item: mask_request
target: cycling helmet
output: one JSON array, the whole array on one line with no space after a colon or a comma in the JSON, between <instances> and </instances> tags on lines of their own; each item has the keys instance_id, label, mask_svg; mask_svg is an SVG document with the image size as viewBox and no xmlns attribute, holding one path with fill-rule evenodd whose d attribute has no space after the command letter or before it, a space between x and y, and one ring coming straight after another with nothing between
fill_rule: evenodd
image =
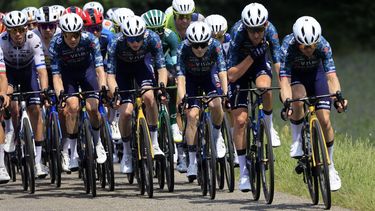
<instances>
[{"instance_id":1,"label":"cycling helmet","mask_svg":"<svg viewBox=\"0 0 375 211\"><path fill-rule=\"evenodd\" d=\"M58 21L59 17L59 14L57 10L53 8L48 6L44 6L39 8L36 13L36 21L39 23L43 23L54 22Z\"/></svg>"},{"instance_id":2,"label":"cycling helmet","mask_svg":"<svg viewBox=\"0 0 375 211\"><path fill-rule=\"evenodd\" d=\"M50 6L57 11L59 15L60 18L64 13L65 11L65 8L63 6L59 5L52 5L54 6Z\"/></svg>"},{"instance_id":3,"label":"cycling helmet","mask_svg":"<svg viewBox=\"0 0 375 211\"><path fill-rule=\"evenodd\" d=\"M64 14L73 13L74 13L80 16L81 18L83 14L83 13L82 9L76 6L71 6L67 8L66 8L64 12Z\"/></svg>"},{"instance_id":4,"label":"cycling helmet","mask_svg":"<svg viewBox=\"0 0 375 211\"><path fill-rule=\"evenodd\" d=\"M147 28L159 28L164 26L166 18L164 13L162 11L154 9L155 10L150 10L145 13L141 16L144 20Z\"/></svg>"},{"instance_id":5,"label":"cycling helmet","mask_svg":"<svg viewBox=\"0 0 375 211\"><path fill-rule=\"evenodd\" d=\"M166 14L164 15L168 15L173 13L173 7L171 6L167 8L164 13Z\"/></svg>"},{"instance_id":6,"label":"cycling helmet","mask_svg":"<svg viewBox=\"0 0 375 211\"><path fill-rule=\"evenodd\" d=\"M113 20L115 24L115 25L120 26L123 22L126 19L131 16L132 16L136 15L134 13L131 9L125 8L119 8L114 11L114 13Z\"/></svg>"},{"instance_id":7,"label":"cycling helmet","mask_svg":"<svg viewBox=\"0 0 375 211\"><path fill-rule=\"evenodd\" d=\"M267 22L268 18L268 12L266 8L261 4L257 3L251 3L244 8L241 15L241 19L244 24L248 27L258 27L262 26Z\"/></svg>"},{"instance_id":8,"label":"cycling helmet","mask_svg":"<svg viewBox=\"0 0 375 211\"><path fill-rule=\"evenodd\" d=\"M298 18L294 24L293 27L293 32L294 36L298 43L306 45L310 45L314 44L318 42L321 36L321 27L320 25L315 18L308 16L303 16L299 18Z\"/></svg>"},{"instance_id":9,"label":"cycling helmet","mask_svg":"<svg viewBox=\"0 0 375 211\"><path fill-rule=\"evenodd\" d=\"M195 4L193 0L173 0L172 5L174 12L178 14L190 14L194 12L195 8Z\"/></svg>"},{"instance_id":10,"label":"cycling helmet","mask_svg":"<svg viewBox=\"0 0 375 211\"><path fill-rule=\"evenodd\" d=\"M93 25L100 24L103 22L103 17L102 12L101 14L98 10L91 8L89 8L83 12L82 21L83 19L84 26L89 26Z\"/></svg>"},{"instance_id":11,"label":"cycling helmet","mask_svg":"<svg viewBox=\"0 0 375 211\"><path fill-rule=\"evenodd\" d=\"M118 9L119 8L111 8L107 10L106 15L106 19L113 21L114 15L114 11Z\"/></svg>"},{"instance_id":12,"label":"cycling helmet","mask_svg":"<svg viewBox=\"0 0 375 211\"><path fill-rule=\"evenodd\" d=\"M227 23L226 19L223 16L215 14L214 15L210 15L205 18L205 22L210 26L213 33L215 34L219 33L223 33L224 34L227 30Z\"/></svg>"},{"instance_id":13,"label":"cycling helmet","mask_svg":"<svg viewBox=\"0 0 375 211\"><path fill-rule=\"evenodd\" d=\"M65 14L60 18L59 23L60 27L63 32L78 32L82 29L83 25L83 23L82 18L78 15L74 13L67 13L69 14Z\"/></svg>"},{"instance_id":14,"label":"cycling helmet","mask_svg":"<svg viewBox=\"0 0 375 211\"><path fill-rule=\"evenodd\" d=\"M0 12L0 22L4 19L2 18L6 15L4 13Z\"/></svg>"},{"instance_id":15,"label":"cycling helmet","mask_svg":"<svg viewBox=\"0 0 375 211\"><path fill-rule=\"evenodd\" d=\"M108 30L110 31L114 33L115 33L114 23L112 21L105 19L104 19L102 23L103 30L104 29Z\"/></svg>"},{"instance_id":16,"label":"cycling helmet","mask_svg":"<svg viewBox=\"0 0 375 211\"><path fill-rule=\"evenodd\" d=\"M27 16L28 22L35 22L36 20L36 13L38 9L34 7L27 7L22 10L20 11L22 12Z\"/></svg>"},{"instance_id":17,"label":"cycling helmet","mask_svg":"<svg viewBox=\"0 0 375 211\"><path fill-rule=\"evenodd\" d=\"M83 10L87 10L87 9L91 8L95 9L102 14L104 14L104 9L102 5L103 4L98 3L100 2L91 1L93 2L89 2L84 5Z\"/></svg>"},{"instance_id":18,"label":"cycling helmet","mask_svg":"<svg viewBox=\"0 0 375 211\"><path fill-rule=\"evenodd\" d=\"M211 37L211 32L212 32L210 27L207 23L203 22L192 22L187 29L186 34L187 39L192 43L203 43L209 41L209 40Z\"/></svg>"},{"instance_id":19,"label":"cycling helmet","mask_svg":"<svg viewBox=\"0 0 375 211\"><path fill-rule=\"evenodd\" d=\"M6 27L5 24L3 24L1 15L2 13L0 15L0 34L5 31L6 31Z\"/></svg>"},{"instance_id":20,"label":"cycling helmet","mask_svg":"<svg viewBox=\"0 0 375 211\"><path fill-rule=\"evenodd\" d=\"M12 11L6 14L5 15L3 19L3 23L4 23L6 27L11 28L21 26L25 26L27 23L27 16L23 13L20 11Z\"/></svg>"},{"instance_id":21,"label":"cycling helmet","mask_svg":"<svg viewBox=\"0 0 375 211\"><path fill-rule=\"evenodd\" d=\"M130 37L134 37L142 35L145 31L146 30L146 26L144 21L141 17L137 16L130 16L132 17L128 17L121 25L121 31L125 36Z\"/></svg>"}]
</instances>

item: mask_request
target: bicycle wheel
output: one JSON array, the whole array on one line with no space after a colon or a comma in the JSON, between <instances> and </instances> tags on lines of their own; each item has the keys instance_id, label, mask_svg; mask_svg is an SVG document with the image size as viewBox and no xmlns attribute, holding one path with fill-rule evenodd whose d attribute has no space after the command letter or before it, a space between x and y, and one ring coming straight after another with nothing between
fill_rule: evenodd
<instances>
[{"instance_id":1,"label":"bicycle wheel","mask_svg":"<svg viewBox=\"0 0 375 211\"><path fill-rule=\"evenodd\" d=\"M304 176L304 182L307 184L310 197L314 205L318 204L319 200L319 194L318 190L319 186L318 182L318 178L316 174L314 174L313 168L312 153L310 136L310 132L308 126L304 125L301 132L302 136L302 144L304 155L299 161L299 165L302 165Z\"/></svg>"},{"instance_id":2,"label":"bicycle wheel","mask_svg":"<svg viewBox=\"0 0 375 211\"><path fill-rule=\"evenodd\" d=\"M141 118L139 121L139 141L141 148L142 168L143 168L146 190L149 198L153 198L153 164L151 152L151 142L147 123L145 118Z\"/></svg>"},{"instance_id":3,"label":"bicycle wheel","mask_svg":"<svg viewBox=\"0 0 375 211\"><path fill-rule=\"evenodd\" d=\"M113 159L113 143L110 136L109 130L109 126L107 122L106 122L102 124L100 133L102 142L107 155L107 159L105 163L101 166L103 166L102 173L103 176L102 186L103 188L103 184L105 188L105 184L108 183L109 190L112 191L114 190L115 182L114 176Z\"/></svg>"},{"instance_id":4,"label":"bicycle wheel","mask_svg":"<svg viewBox=\"0 0 375 211\"><path fill-rule=\"evenodd\" d=\"M331 194L329 176L328 162L327 155L327 151L323 134L322 129L318 120L313 120L311 124L312 128L312 136L314 157L315 159L316 165L315 167L317 171L320 185L320 189L325 207L326 209L330 209L331 205Z\"/></svg>"},{"instance_id":5,"label":"bicycle wheel","mask_svg":"<svg viewBox=\"0 0 375 211\"><path fill-rule=\"evenodd\" d=\"M50 138L52 148L51 153L51 161L50 165L51 165L53 170L51 173L51 181L53 176L56 187L60 187L61 185L61 175L62 171L61 160L61 140L59 128L59 124L57 114L53 114L52 117L51 128L51 140Z\"/></svg>"},{"instance_id":6,"label":"bicycle wheel","mask_svg":"<svg viewBox=\"0 0 375 211\"><path fill-rule=\"evenodd\" d=\"M207 148L206 142L204 138L204 128L199 127L198 130L198 135L197 154L197 168L198 166L197 175L197 180L199 185L200 185L203 197L204 196L206 196L208 191L208 170L207 172L208 166L208 162L206 152L206 146Z\"/></svg>"},{"instance_id":7,"label":"bicycle wheel","mask_svg":"<svg viewBox=\"0 0 375 211\"><path fill-rule=\"evenodd\" d=\"M13 151L12 153L3 152L5 153L5 163L7 171L8 172L10 177L13 182L17 181L16 180L16 166L14 160L14 155Z\"/></svg>"},{"instance_id":8,"label":"bicycle wheel","mask_svg":"<svg viewBox=\"0 0 375 211\"><path fill-rule=\"evenodd\" d=\"M274 163L273 150L270 132L268 127L264 119L260 119L260 128L258 134L258 140L260 144L260 167L262 178L262 184L264 196L267 204L271 204L273 200L274 194Z\"/></svg>"},{"instance_id":9,"label":"bicycle wheel","mask_svg":"<svg viewBox=\"0 0 375 211\"><path fill-rule=\"evenodd\" d=\"M85 171L87 178L89 188L90 187L92 195L94 198L96 195L96 179L95 168L96 164L94 155L94 151L93 140L90 128L90 123L88 119L84 119L83 125L84 135L85 153L86 155L85 160L86 164L85 167Z\"/></svg>"},{"instance_id":10,"label":"bicycle wheel","mask_svg":"<svg viewBox=\"0 0 375 211\"><path fill-rule=\"evenodd\" d=\"M35 176L34 171L35 163L34 144L32 138L32 133L31 126L28 120L27 118L23 119L23 131L24 151L25 165L25 169L27 169L25 172L27 173L28 187L29 193L34 193L35 191Z\"/></svg>"},{"instance_id":11,"label":"bicycle wheel","mask_svg":"<svg viewBox=\"0 0 375 211\"><path fill-rule=\"evenodd\" d=\"M230 126L230 120L229 120L227 115L224 115L224 117L222 127L222 132L226 147L227 151L226 155L225 156L225 169L224 167L225 172L225 176L226 182L229 192L233 192L234 190L235 179L234 170L234 148L232 136Z\"/></svg>"},{"instance_id":12,"label":"bicycle wheel","mask_svg":"<svg viewBox=\"0 0 375 211\"><path fill-rule=\"evenodd\" d=\"M207 176L208 182L208 187L211 200L212 199L214 199L216 195L216 173L217 165L216 167L217 162L216 155L216 148L215 141L213 137L212 125L213 125L211 120L210 118L206 118L204 128L205 126L205 140L207 140L206 145L206 154L208 162L207 170L208 172L208 178Z\"/></svg>"},{"instance_id":13,"label":"bicycle wheel","mask_svg":"<svg viewBox=\"0 0 375 211\"><path fill-rule=\"evenodd\" d=\"M221 190L223 190L224 186L224 181L226 177L225 176L225 169L226 163L225 158L220 158L222 159L217 159L216 168L216 176L218 187Z\"/></svg>"},{"instance_id":14,"label":"bicycle wheel","mask_svg":"<svg viewBox=\"0 0 375 211\"><path fill-rule=\"evenodd\" d=\"M247 129L247 153L246 160L247 158L247 163L246 165L248 170L252 194L255 201L259 200L260 194L260 182L261 180L260 175L260 171L258 159L258 149L255 143L256 142L252 125L252 121L253 120L249 119Z\"/></svg>"},{"instance_id":15,"label":"bicycle wheel","mask_svg":"<svg viewBox=\"0 0 375 211\"><path fill-rule=\"evenodd\" d=\"M174 144L171 131L170 125L169 116L164 114L165 115L161 115L160 128L159 142L159 146L160 146L165 155L164 160L163 158L164 164L165 180L166 180L169 193L174 191L174 159L173 161L174 155Z\"/></svg>"}]
</instances>

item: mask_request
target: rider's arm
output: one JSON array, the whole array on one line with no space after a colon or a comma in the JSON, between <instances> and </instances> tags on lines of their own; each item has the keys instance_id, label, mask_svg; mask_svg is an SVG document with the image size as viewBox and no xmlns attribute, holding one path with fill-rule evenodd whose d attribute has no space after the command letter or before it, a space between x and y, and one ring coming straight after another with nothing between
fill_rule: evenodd
<instances>
[{"instance_id":1,"label":"rider's arm","mask_svg":"<svg viewBox=\"0 0 375 211\"><path fill-rule=\"evenodd\" d=\"M94 61L97 78L98 84L101 89L102 86L106 86L106 79L104 69L103 58L101 53L99 39L93 35L91 34L89 34L89 36L91 40L91 42L89 46L91 47L92 60Z\"/></svg>"},{"instance_id":2,"label":"rider's arm","mask_svg":"<svg viewBox=\"0 0 375 211\"><path fill-rule=\"evenodd\" d=\"M178 104L181 103L182 100L186 93L186 87L185 72L184 55L183 50L184 44L181 44L178 50L177 59L176 72L177 70L177 87L178 101L177 99Z\"/></svg>"},{"instance_id":3,"label":"rider's arm","mask_svg":"<svg viewBox=\"0 0 375 211\"><path fill-rule=\"evenodd\" d=\"M229 68L228 71L228 76L229 82L234 82L240 78L241 76L245 74L245 73L250 67L253 63L254 62L252 58L249 56L247 56L242 62L234 66Z\"/></svg>"},{"instance_id":4,"label":"rider's arm","mask_svg":"<svg viewBox=\"0 0 375 211\"><path fill-rule=\"evenodd\" d=\"M59 74L53 74L53 84L56 95L59 95L62 90L64 90L63 84L62 82L61 75Z\"/></svg>"},{"instance_id":5,"label":"rider's arm","mask_svg":"<svg viewBox=\"0 0 375 211\"><path fill-rule=\"evenodd\" d=\"M285 102L286 99L292 99L292 92L290 82L291 84L291 78L289 77L280 77L279 82L280 80L280 84L281 92L280 90L282 102Z\"/></svg>"},{"instance_id":6,"label":"rider's arm","mask_svg":"<svg viewBox=\"0 0 375 211\"><path fill-rule=\"evenodd\" d=\"M38 72L38 75L41 89L43 90L48 88L48 78L47 71L45 63L45 58L43 50L41 41L39 37L34 34L31 34L28 36L33 35L31 39L33 47L32 45L32 47L34 55L35 66Z\"/></svg>"},{"instance_id":7,"label":"rider's arm","mask_svg":"<svg viewBox=\"0 0 375 211\"><path fill-rule=\"evenodd\" d=\"M340 83L338 78L336 72L333 72L326 74L328 85L330 93L336 93L337 91L341 91Z\"/></svg>"},{"instance_id":8,"label":"rider's arm","mask_svg":"<svg viewBox=\"0 0 375 211\"><path fill-rule=\"evenodd\" d=\"M280 70L278 75L278 79L280 84L280 89L281 87L280 93L282 102L285 102L286 99L292 99L291 80L292 67L293 57L290 53L290 44L289 39L291 38L287 36L287 37L284 38L281 48L280 53L281 53L280 58Z\"/></svg>"},{"instance_id":9,"label":"rider's arm","mask_svg":"<svg viewBox=\"0 0 375 211\"><path fill-rule=\"evenodd\" d=\"M0 47L0 94L3 95L7 93L8 85L8 83L6 75L6 67L4 62L2 49Z\"/></svg>"},{"instance_id":10,"label":"rider's arm","mask_svg":"<svg viewBox=\"0 0 375 211\"><path fill-rule=\"evenodd\" d=\"M279 76L280 68L281 52L280 43L277 30L276 29L272 23L268 22L268 25L266 31L266 35L265 35L268 42L269 42L271 55L272 57L274 70L276 73L279 84L280 84L280 80Z\"/></svg>"},{"instance_id":11,"label":"rider's arm","mask_svg":"<svg viewBox=\"0 0 375 211\"><path fill-rule=\"evenodd\" d=\"M176 102L181 103L181 101L185 95L186 93L186 83L185 76L183 75L179 75L177 78L177 87L178 97L178 101Z\"/></svg>"},{"instance_id":12,"label":"rider's arm","mask_svg":"<svg viewBox=\"0 0 375 211\"><path fill-rule=\"evenodd\" d=\"M222 89L224 95L226 95L228 90L228 83L227 78L226 65L223 52L222 45L218 42L214 42L217 43L215 52L217 52L217 60L216 62L218 74L220 81Z\"/></svg>"},{"instance_id":13,"label":"rider's arm","mask_svg":"<svg viewBox=\"0 0 375 211\"><path fill-rule=\"evenodd\" d=\"M110 91L110 93L113 97L113 95L115 91L116 87L118 87L116 80L116 75L114 74L107 74L107 81L108 87Z\"/></svg>"},{"instance_id":14,"label":"rider's arm","mask_svg":"<svg viewBox=\"0 0 375 211\"><path fill-rule=\"evenodd\" d=\"M164 83L164 85L166 85L168 81L168 72L165 65L165 60L162 45L160 38L155 34L156 35L151 38L152 51L151 52L156 62L156 67L158 74L159 78L158 79L158 86L160 83Z\"/></svg>"},{"instance_id":15,"label":"rider's arm","mask_svg":"<svg viewBox=\"0 0 375 211\"><path fill-rule=\"evenodd\" d=\"M55 36L51 41L49 49L50 54L51 58L51 66L53 78L53 84L56 95L59 95L62 89L63 91L64 89L60 73L61 64L59 51L58 48L58 43L61 43L62 41L62 37L60 36Z\"/></svg>"}]
</instances>

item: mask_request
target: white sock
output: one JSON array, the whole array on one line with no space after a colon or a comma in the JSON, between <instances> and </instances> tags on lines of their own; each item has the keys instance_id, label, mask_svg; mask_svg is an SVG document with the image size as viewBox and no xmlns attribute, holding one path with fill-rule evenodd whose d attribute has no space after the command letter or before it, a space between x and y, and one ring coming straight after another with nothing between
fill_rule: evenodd
<instances>
[{"instance_id":1,"label":"white sock","mask_svg":"<svg viewBox=\"0 0 375 211\"><path fill-rule=\"evenodd\" d=\"M239 155L238 157L239 163L240 173L240 177L245 176L243 175L248 175L248 171L246 165L246 155Z\"/></svg>"},{"instance_id":2,"label":"white sock","mask_svg":"<svg viewBox=\"0 0 375 211\"><path fill-rule=\"evenodd\" d=\"M293 124L291 123L292 138L293 142L293 143L297 141L301 141L301 132L303 124L304 123L297 124L299 125Z\"/></svg>"},{"instance_id":3,"label":"white sock","mask_svg":"<svg viewBox=\"0 0 375 211\"><path fill-rule=\"evenodd\" d=\"M41 158L42 150L42 146L36 146L36 153L35 160L35 164L37 164L41 163Z\"/></svg>"},{"instance_id":4,"label":"white sock","mask_svg":"<svg viewBox=\"0 0 375 211\"><path fill-rule=\"evenodd\" d=\"M70 157L72 159L78 157L77 146L76 148L77 144L77 139L73 139L67 138L67 141L69 144L71 152Z\"/></svg>"},{"instance_id":5,"label":"white sock","mask_svg":"<svg viewBox=\"0 0 375 211\"><path fill-rule=\"evenodd\" d=\"M12 120L10 119L6 120L4 120L5 124L5 132L15 131L14 130L14 126L13 128Z\"/></svg>"},{"instance_id":6,"label":"white sock","mask_svg":"<svg viewBox=\"0 0 375 211\"><path fill-rule=\"evenodd\" d=\"M189 152L189 165L192 164L196 164L196 152Z\"/></svg>"},{"instance_id":7,"label":"white sock","mask_svg":"<svg viewBox=\"0 0 375 211\"><path fill-rule=\"evenodd\" d=\"M69 146L70 146L70 142L69 138L63 138L62 142L63 140L63 153L68 154Z\"/></svg>"},{"instance_id":8,"label":"white sock","mask_svg":"<svg viewBox=\"0 0 375 211\"><path fill-rule=\"evenodd\" d=\"M155 146L159 146L158 141L158 131L152 131L154 132L150 132L151 139L152 141L152 145Z\"/></svg>"},{"instance_id":9,"label":"white sock","mask_svg":"<svg viewBox=\"0 0 375 211\"><path fill-rule=\"evenodd\" d=\"M0 168L5 167L4 158L5 154L4 153L4 144L0 144Z\"/></svg>"},{"instance_id":10,"label":"white sock","mask_svg":"<svg viewBox=\"0 0 375 211\"><path fill-rule=\"evenodd\" d=\"M330 163L330 168L334 168L333 156L334 146L333 145L330 147L328 147L328 154L330 159L331 165Z\"/></svg>"},{"instance_id":11,"label":"white sock","mask_svg":"<svg viewBox=\"0 0 375 211\"><path fill-rule=\"evenodd\" d=\"M129 157L131 153L131 148L130 141L126 141L128 142L123 142L124 154L128 155Z\"/></svg>"}]
</instances>

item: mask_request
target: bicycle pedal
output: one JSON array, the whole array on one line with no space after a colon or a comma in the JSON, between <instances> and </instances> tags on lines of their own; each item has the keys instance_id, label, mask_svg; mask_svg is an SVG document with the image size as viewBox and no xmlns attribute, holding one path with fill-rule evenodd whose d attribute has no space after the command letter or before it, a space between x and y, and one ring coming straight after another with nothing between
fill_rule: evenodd
<instances>
[{"instance_id":1,"label":"bicycle pedal","mask_svg":"<svg viewBox=\"0 0 375 211\"><path fill-rule=\"evenodd\" d=\"M295 171L297 174L301 174L302 173L304 169L302 165L298 165L295 167Z\"/></svg>"}]
</instances>

